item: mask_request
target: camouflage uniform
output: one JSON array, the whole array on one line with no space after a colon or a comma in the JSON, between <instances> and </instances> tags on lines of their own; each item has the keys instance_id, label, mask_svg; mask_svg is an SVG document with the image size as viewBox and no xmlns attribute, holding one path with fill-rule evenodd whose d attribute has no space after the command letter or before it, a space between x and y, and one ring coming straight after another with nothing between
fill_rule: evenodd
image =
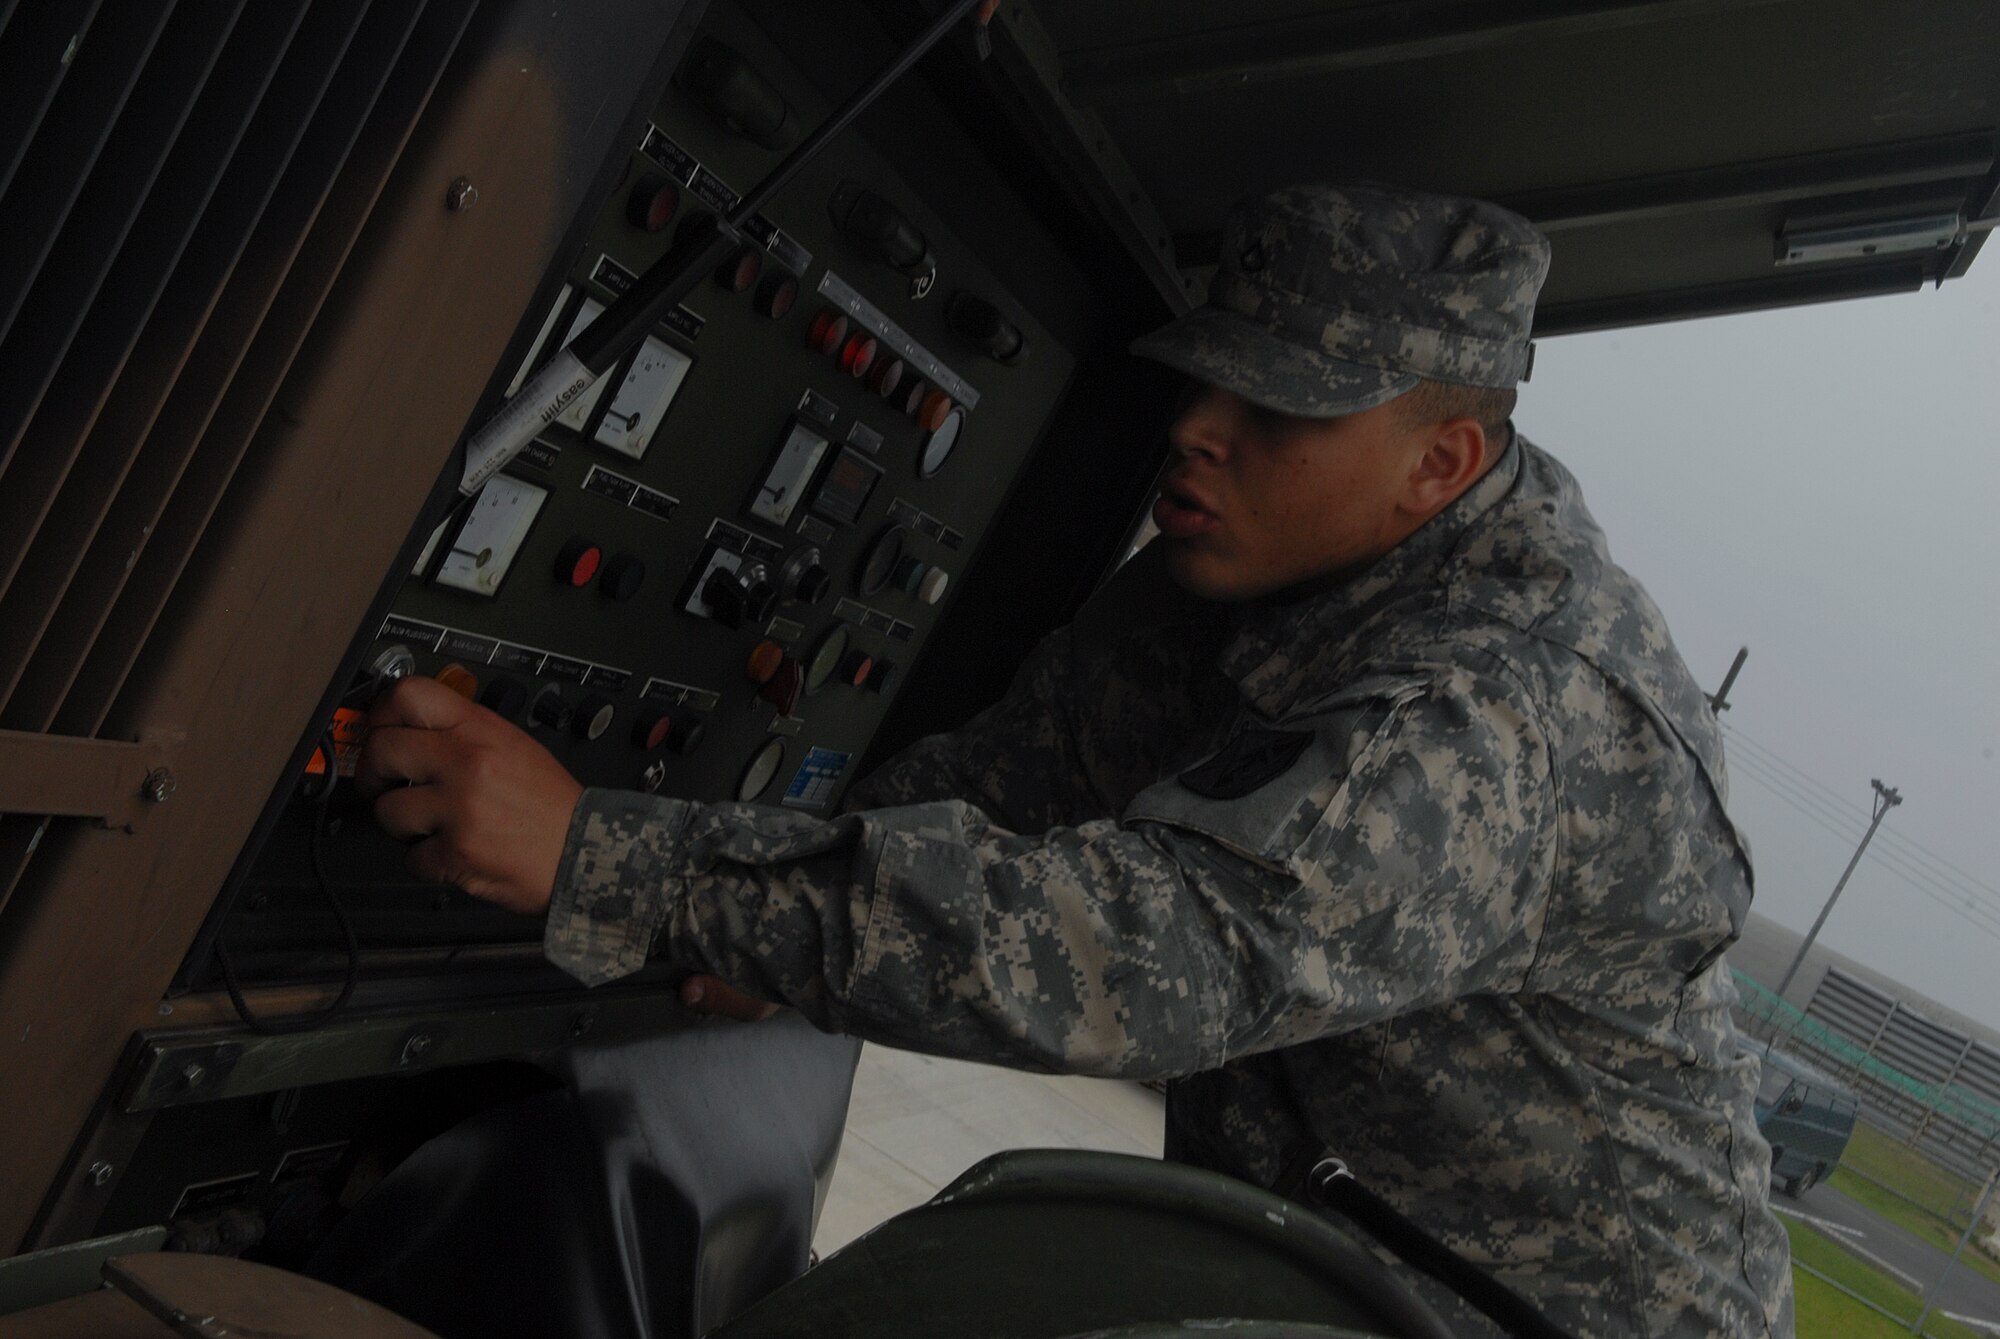
<instances>
[{"instance_id":1,"label":"camouflage uniform","mask_svg":"<svg viewBox=\"0 0 2000 1339\"><path fill-rule=\"evenodd\" d=\"M1766 1207L1769 1153L1751 1118L1757 1066L1737 1048L1723 948L1734 939L1750 893L1748 851L1724 812L1720 738L1647 595L1612 562L1568 472L1518 439L1468 493L1380 561L1307 597L1224 607L1181 594L1146 551L1024 666L1008 696L956 733L920 742L856 788L855 810L837 818L589 790L576 810L550 916L549 956L588 983L614 979L653 958L707 971L798 1007L819 1025L899 1047L1052 1071L1170 1079L1169 1154L1271 1185L1300 1150L1329 1146L1406 1215L1535 1301L1578 1336L1790 1336L1792 1324L1786 1240ZM1270 263L1251 221L1225 238L1225 256ZM1418 1283L1469 1334L1494 1331Z\"/></svg>"}]
</instances>

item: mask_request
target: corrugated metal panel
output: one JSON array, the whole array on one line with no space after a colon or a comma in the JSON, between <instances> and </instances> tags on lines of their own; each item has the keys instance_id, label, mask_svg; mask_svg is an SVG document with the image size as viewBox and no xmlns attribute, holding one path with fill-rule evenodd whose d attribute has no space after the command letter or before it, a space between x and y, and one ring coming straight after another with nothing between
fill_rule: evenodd
<instances>
[{"instance_id":1,"label":"corrugated metal panel","mask_svg":"<svg viewBox=\"0 0 2000 1339\"><path fill-rule=\"evenodd\" d=\"M0 730L94 738L104 726L257 433L477 0L304 0L145 5L104 17L86 1L29 5L0 34L0 369L11 394L0 405ZM0 818L0 908L17 885L49 822L22 814Z\"/></svg>"}]
</instances>

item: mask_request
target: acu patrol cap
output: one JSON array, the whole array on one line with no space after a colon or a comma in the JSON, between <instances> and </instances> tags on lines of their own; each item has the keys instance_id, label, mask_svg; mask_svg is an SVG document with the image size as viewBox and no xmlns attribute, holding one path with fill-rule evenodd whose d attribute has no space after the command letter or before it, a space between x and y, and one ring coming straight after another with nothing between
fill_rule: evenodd
<instances>
[{"instance_id":1,"label":"acu patrol cap","mask_svg":"<svg viewBox=\"0 0 2000 1339\"><path fill-rule=\"evenodd\" d=\"M1527 375L1534 302L1549 269L1550 244L1526 219L1487 201L1374 185L1299 185L1236 207L1225 226L1219 265L1206 305L1133 343L1132 351L1279 412L1325 418L1370 409L1414 388L1421 378L1476 387L1509 388Z\"/></svg>"}]
</instances>

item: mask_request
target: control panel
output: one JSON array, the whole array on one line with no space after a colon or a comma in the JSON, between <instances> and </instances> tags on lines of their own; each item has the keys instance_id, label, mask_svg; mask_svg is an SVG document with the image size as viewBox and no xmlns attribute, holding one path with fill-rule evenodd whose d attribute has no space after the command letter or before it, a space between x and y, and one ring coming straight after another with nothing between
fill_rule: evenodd
<instances>
[{"instance_id":1,"label":"control panel","mask_svg":"<svg viewBox=\"0 0 2000 1339\"><path fill-rule=\"evenodd\" d=\"M352 770L366 698L402 675L428 675L531 731L585 784L832 813L1071 377L1077 354L1037 314L1038 296L1006 287L957 226L991 203L927 190L870 145L866 122L838 138L749 224L747 242L423 544L306 779L221 930L232 952L264 951L270 975L342 946L337 916L350 919L363 945L417 946L534 938L539 928L439 888L416 896L398 845L378 832L342 777ZM716 6L664 97L630 146L623 177L548 301L525 315L508 395L665 253L678 229L731 209L830 108L749 17Z\"/></svg>"}]
</instances>

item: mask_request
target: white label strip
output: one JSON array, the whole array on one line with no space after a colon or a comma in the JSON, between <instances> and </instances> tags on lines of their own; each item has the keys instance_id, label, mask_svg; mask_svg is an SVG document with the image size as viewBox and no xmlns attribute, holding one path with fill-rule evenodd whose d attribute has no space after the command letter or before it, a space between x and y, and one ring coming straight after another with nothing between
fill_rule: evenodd
<instances>
[{"instance_id":1,"label":"white label strip","mask_svg":"<svg viewBox=\"0 0 2000 1339\"><path fill-rule=\"evenodd\" d=\"M837 274L828 269L820 280L819 293L867 328L937 386L969 410L976 408L980 398L977 390L911 337Z\"/></svg>"}]
</instances>

